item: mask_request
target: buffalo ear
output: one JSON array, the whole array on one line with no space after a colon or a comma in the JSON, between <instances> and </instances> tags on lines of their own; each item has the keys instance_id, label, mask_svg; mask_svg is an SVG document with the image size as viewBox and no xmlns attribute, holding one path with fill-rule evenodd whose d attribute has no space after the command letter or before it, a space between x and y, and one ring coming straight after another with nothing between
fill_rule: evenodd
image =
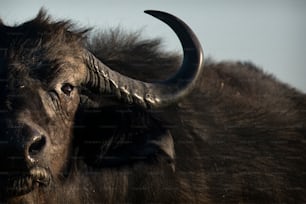
<instances>
[{"instance_id":1,"label":"buffalo ear","mask_svg":"<svg viewBox=\"0 0 306 204\"><path fill-rule=\"evenodd\" d=\"M173 138L170 132L166 130L163 131L165 132L160 132L159 134L154 137L149 138L144 144L137 146L132 145L128 148L130 148L129 152L132 152L131 156L135 158L135 161L139 160L139 161L143 160L146 162L167 162L172 168L174 171L174 164L175 154Z\"/></svg>"},{"instance_id":2,"label":"buffalo ear","mask_svg":"<svg viewBox=\"0 0 306 204\"><path fill-rule=\"evenodd\" d=\"M114 106L108 106L104 108L82 110L77 113L76 120L75 129L74 129L78 148L77 157L82 162L94 168L107 168L129 166L139 164L151 164L160 163L169 165L174 171L174 164L175 154L173 138L170 132L167 128L163 127L162 122L153 117L150 112L134 106L128 106L116 105Z\"/></svg>"}]
</instances>

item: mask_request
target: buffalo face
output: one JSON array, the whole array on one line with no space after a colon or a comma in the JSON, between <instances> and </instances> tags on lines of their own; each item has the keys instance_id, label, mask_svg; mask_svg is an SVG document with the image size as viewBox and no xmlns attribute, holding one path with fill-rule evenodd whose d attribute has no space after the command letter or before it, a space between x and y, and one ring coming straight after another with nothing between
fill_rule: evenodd
<instances>
[{"instance_id":1,"label":"buffalo face","mask_svg":"<svg viewBox=\"0 0 306 204\"><path fill-rule=\"evenodd\" d=\"M57 46L54 52L67 53L58 56L58 58L51 57L52 48L46 46L49 36L36 37L29 46L25 40L22 47L14 44L7 48L7 52L5 56L1 56L2 60L1 69L1 140L0 146L1 166L0 164L1 178L0 183L2 195L11 196L16 196L26 194L32 191L39 186L48 186L53 182L61 179L65 176L63 172L65 171L68 164L72 141L72 129L74 120L74 116L79 104L80 98L78 91L79 77L85 65L76 57L78 53L72 53L65 51L66 46ZM45 52L48 48L48 55L40 54ZM19 38L25 37L23 32ZM35 41L41 41L37 45ZM23 48L27 45L27 49Z\"/></svg>"}]
</instances>

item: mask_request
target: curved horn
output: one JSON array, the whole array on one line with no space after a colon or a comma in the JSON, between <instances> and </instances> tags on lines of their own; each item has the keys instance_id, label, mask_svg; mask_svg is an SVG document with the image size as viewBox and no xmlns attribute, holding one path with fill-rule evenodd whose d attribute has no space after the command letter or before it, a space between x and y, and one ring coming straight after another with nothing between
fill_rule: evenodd
<instances>
[{"instance_id":1,"label":"curved horn","mask_svg":"<svg viewBox=\"0 0 306 204\"><path fill-rule=\"evenodd\" d=\"M92 53L86 50L85 59L89 70L86 77L85 82L86 85L98 90L101 93L115 93L117 97L125 100L130 103L135 103L147 108L154 107L161 107L176 102L191 91L200 73L203 66L203 52L200 44L197 38L191 29L180 19L168 13L149 10L144 12L159 19L169 25L177 35L182 45L184 52L183 62L177 73L168 80L154 83L149 83L130 78L112 70L95 57Z\"/></svg>"}]
</instances>

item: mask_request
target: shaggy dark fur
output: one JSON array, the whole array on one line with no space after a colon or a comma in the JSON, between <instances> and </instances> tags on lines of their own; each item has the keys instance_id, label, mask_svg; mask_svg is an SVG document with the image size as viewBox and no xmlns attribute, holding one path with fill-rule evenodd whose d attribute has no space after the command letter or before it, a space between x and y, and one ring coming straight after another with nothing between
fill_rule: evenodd
<instances>
[{"instance_id":1,"label":"shaggy dark fur","mask_svg":"<svg viewBox=\"0 0 306 204\"><path fill-rule=\"evenodd\" d=\"M306 190L305 144L306 140L306 96L299 91L279 81L272 76L267 74L251 63L231 62L225 62L217 63L208 59L204 68L204 72L193 93L176 105L160 112L164 122L168 123L167 127L174 138L176 173L179 182L176 187L183 190L182 200L186 199L190 202L199 203L211 202L216 203L279 203L304 202ZM114 32L107 37L97 37L92 43L92 48L102 60L113 68L128 75L148 80L152 79L150 73L160 73L155 79L162 79L169 76L175 66L171 66L167 69L158 64L151 66L155 62L162 62L164 54L158 54L153 57L151 53L159 53L163 51L156 52L156 41L147 42L139 39L129 46L130 51L126 51L126 35L121 36L117 33L117 38L110 40L117 43L115 57L105 41L114 37ZM138 51L145 59L149 59L153 62L138 67L139 59ZM146 45L150 45L152 50L148 51ZM179 61L178 56L176 61L172 62L176 65ZM171 62L171 57L170 61L161 63L162 65ZM127 59L123 61L125 55ZM98 49L95 45L99 45Z\"/></svg>"},{"instance_id":2,"label":"shaggy dark fur","mask_svg":"<svg viewBox=\"0 0 306 204\"><path fill-rule=\"evenodd\" d=\"M43 187L33 195L9 200L13 202L88 203L302 203L306 202L306 95L268 75L251 63L231 62L215 62L207 59L202 75L193 92L180 102L159 110L145 110L136 106L124 104L108 95L96 97L106 102L93 110L80 105L75 118L73 142L71 153L59 179L55 179L50 187ZM36 19L18 27L8 27L0 24L1 66L1 90L6 83L7 61L11 59L11 55L26 58L22 61L41 60L40 53L50 62L61 64L61 52L71 52L77 55L82 43L105 63L117 71L136 78L149 81L165 79L175 72L181 61L181 57L175 53L165 53L160 48L160 40L145 40L137 33L126 33L119 29L100 33L85 42L85 32L76 30L67 22L52 22L41 13ZM29 71L46 85L50 79L42 78L47 76L26 66L21 68ZM1 92L1 110L5 110L6 105L2 101L6 97L6 92ZM2 172L6 164L1 158L0 163ZM56 77L57 71L52 70L50 77ZM30 47L32 52L25 52L25 47ZM35 67L38 61L28 63ZM30 95L27 100L32 100Z\"/></svg>"}]
</instances>

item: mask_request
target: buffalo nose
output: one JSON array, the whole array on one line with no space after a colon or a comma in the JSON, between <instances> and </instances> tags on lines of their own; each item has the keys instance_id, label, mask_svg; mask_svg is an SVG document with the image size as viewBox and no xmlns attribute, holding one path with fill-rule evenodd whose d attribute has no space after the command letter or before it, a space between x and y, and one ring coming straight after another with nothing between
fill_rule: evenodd
<instances>
[{"instance_id":1,"label":"buffalo nose","mask_svg":"<svg viewBox=\"0 0 306 204\"><path fill-rule=\"evenodd\" d=\"M34 163L42 153L44 148L45 148L46 142L46 137L44 135L40 135L38 134L32 137L32 138L28 143L25 154L26 154L26 158L29 162Z\"/></svg>"},{"instance_id":2,"label":"buffalo nose","mask_svg":"<svg viewBox=\"0 0 306 204\"><path fill-rule=\"evenodd\" d=\"M21 133L19 137L21 142L20 146L23 150L24 156L26 160L29 164L34 164L41 156L46 145L46 139L45 135L41 133L38 129L33 127L29 125L23 124L21 128Z\"/></svg>"},{"instance_id":3,"label":"buffalo nose","mask_svg":"<svg viewBox=\"0 0 306 204\"><path fill-rule=\"evenodd\" d=\"M3 169L9 171L19 171L25 168L32 167L34 166L43 160L47 148L48 140L44 131L39 128L32 125L28 125L24 123L20 123L17 125L9 127L3 136L4 138L4 142L0 142L0 160L6 161L7 166L0 166L0 172L2 168Z\"/></svg>"}]
</instances>

